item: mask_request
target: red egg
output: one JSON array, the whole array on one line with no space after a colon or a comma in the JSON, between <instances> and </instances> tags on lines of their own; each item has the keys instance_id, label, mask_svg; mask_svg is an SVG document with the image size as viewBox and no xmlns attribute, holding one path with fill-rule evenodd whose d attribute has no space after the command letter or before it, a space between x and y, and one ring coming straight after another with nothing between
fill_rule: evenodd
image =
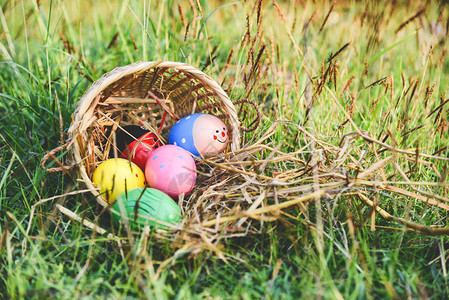
<instances>
[{"instance_id":1,"label":"red egg","mask_svg":"<svg viewBox=\"0 0 449 300\"><path fill-rule=\"evenodd\" d=\"M162 145L158 139L157 139L156 135L150 132L150 133L145 134L138 139L129 144L127 148L124 150L120 156L120 158L129 159L138 166L144 172L147 159L151 152Z\"/></svg>"}]
</instances>

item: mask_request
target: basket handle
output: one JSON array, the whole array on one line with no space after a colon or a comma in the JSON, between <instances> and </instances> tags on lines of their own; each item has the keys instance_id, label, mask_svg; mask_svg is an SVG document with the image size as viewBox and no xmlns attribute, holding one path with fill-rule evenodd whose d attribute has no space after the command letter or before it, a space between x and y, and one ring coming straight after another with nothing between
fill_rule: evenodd
<instances>
[{"instance_id":1,"label":"basket handle","mask_svg":"<svg viewBox=\"0 0 449 300\"><path fill-rule=\"evenodd\" d=\"M74 166L74 165L65 166L55 157L55 153L68 147L71 143L71 141L67 141L64 145L56 147L49 152L42 158L41 163L40 165L41 169L46 170L46 172L57 172L70 170L75 167ZM46 169L45 166L46 163L51 157L56 163L60 165L60 167L57 167Z\"/></svg>"},{"instance_id":2,"label":"basket handle","mask_svg":"<svg viewBox=\"0 0 449 300\"><path fill-rule=\"evenodd\" d=\"M246 103L250 105L255 109L257 116L257 117L249 126L251 127L247 128L241 126L240 129L245 132L251 132L255 130L256 130L260 123L262 116L259 108L255 101L248 99L243 99L235 101L234 100L233 104L241 104ZM246 111L245 114L242 119L245 119L246 115Z\"/></svg>"}]
</instances>

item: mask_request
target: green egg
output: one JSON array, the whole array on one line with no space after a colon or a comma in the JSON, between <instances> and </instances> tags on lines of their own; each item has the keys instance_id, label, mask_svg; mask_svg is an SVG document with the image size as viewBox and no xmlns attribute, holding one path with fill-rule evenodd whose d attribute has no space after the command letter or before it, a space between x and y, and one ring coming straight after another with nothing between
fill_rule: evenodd
<instances>
[{"instance_id":1,"label":"green egg","mask_svg":"<svg viewBox=\"0 0 449 300\"><path fill-rule=\"evenodd\" d=\"M163 192L153 188L137 188L120 194L112 208L112 217L114 222L125 225L124 218L126 218L131 227L148 225L152 227L163 229L169 229L169 227L163 224L157 222L152 219L176 225L181 219L181 212L178 206L173 200L172 198ZM136 205L138 206L136 210Z\"/></svg>"}]
</instances>

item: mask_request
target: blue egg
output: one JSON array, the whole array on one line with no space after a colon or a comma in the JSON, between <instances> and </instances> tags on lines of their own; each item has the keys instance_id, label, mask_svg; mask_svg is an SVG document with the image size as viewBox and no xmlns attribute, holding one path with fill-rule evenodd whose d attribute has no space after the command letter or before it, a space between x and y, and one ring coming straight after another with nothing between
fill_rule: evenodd
<instances>
[{"instance_id":1,"label":"blue egg","mask_svg":"<svg viewBox=\"0 0 449 300\"><path fill-rule=\"evenodd\" d=\"M194 124L199 116L204 115L201 113L197 113L195 114L189 115L179 120L171 129L168 136L168 143L171 144L176 145L188 151L195 156L200 156L199 152L195 146L193 138L193 130Z\"/></svg>"},{"instance_id":2,"label":"blue egg","mask_svg":"<svg viewBox=\"0 0 449 300\"><path fill-rule=\"evenodd\" d=\"M198 113L196 114L189 115L179 120L171 129L168 136L168 143L171 144L176 145L191 153L193 156L197 157L217 154L225 150L229 141L229 134L226 125L218 118L209 114Z\"/></svg>"}]
</instances>

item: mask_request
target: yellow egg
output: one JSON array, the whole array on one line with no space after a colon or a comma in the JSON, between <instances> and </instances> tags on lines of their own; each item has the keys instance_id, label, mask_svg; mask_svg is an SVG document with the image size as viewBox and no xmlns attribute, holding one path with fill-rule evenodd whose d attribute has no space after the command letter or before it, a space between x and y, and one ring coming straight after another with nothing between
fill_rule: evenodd
<instances>
[{"instance_id":1,"label":"yellow egg","mask_svg":"<svg viewBox=\"0 0 449 300\"><path fill-rule=\"evenodd\" d=\"M145 187L145 177L141 169L135 164L124 159L118 158L112 158L101 163L95 170L93 174L92 181L101 189L101 193L105 199L111 203L115 200L118 195L124 192L140 187Z\"/></svg>"}]
</instances>

